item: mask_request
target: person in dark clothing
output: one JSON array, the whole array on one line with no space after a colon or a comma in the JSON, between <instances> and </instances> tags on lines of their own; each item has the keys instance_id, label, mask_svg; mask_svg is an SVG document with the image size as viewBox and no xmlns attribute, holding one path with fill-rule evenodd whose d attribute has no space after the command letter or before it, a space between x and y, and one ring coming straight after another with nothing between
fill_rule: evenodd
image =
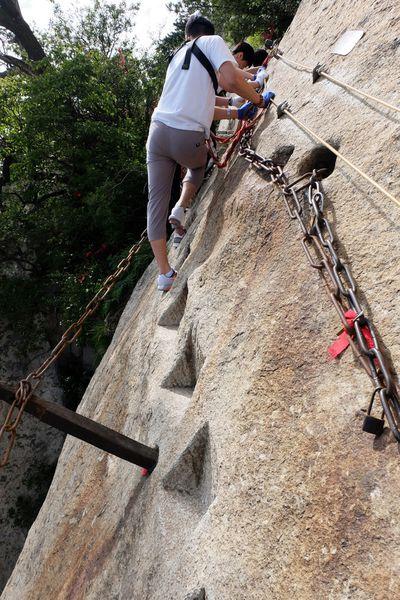
<instances>
[{"instance_id":1,"label":"person in dark clothing","mask_svg":"<svg viewBox=\"0 0 400 600\"><path fill-rule=\"evenodd\" d=\"M262 48L258 48L254 53L253 64L254 67L260 67L268 56L268 54L266 50Z\"/></svg>"}]
</instances>

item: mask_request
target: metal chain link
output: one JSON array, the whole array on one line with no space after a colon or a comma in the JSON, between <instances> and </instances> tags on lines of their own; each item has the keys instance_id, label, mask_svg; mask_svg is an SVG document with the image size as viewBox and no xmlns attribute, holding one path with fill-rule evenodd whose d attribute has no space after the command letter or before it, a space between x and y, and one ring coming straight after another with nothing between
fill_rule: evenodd
<instances>
[{"instance_id":1,"label":"metal chain link","mask_svg":"<svg viewBox=\"0 0 400 600\"><path fill-rule=\"evenodd\" d=\"M119 263L115 271L105 279L100 289L90 301L85 308L83 313L78 320L69 326L44 362L34 371L28 374L26 378L20 381L17 388L14 401L7 412L5 420L0 430L0 441L6 432L9 437L8 444L2 454L0 462L0 468L5 466L8 462L11 451L15 443L17 433L17 429L20 422L26 405L29 400L40 383L42 377L47 370L59 357L65 350L69 346L76 340L81 333L84 323L92 314L96 312L102 302L113 288L117 282L130 266L134 258L147 240L147 234L145 229L141 235L140 239L130 249L127 255Z\"/></svg>"},{"instance_id":2,"label":"metal chain link","mask_svg":"<svg viewBox=\"0 0 400 600\"><path fill-rule=\"evenodd\" d=\"M291 183L282 168L270 159L264 158L250 148L252 131L247 131L242 139L239 153L258 170L264 172L271 183L277 186L283 194L283 198L289 217L297 221L302 233L302 246L311 267L317 269L324 282L331 300L345 330L351 347L373 383L374 389L367 413L363 429L372 433L380 433L383 429L383 420L371 416L374 400L379 395L384 415L396 440L400 443L400 398L395 378L388 365L374 326L366 316L358 295L356 284L347 265L341 259L336 249L338 245L331 226L324 212L325 195L320 180L321 171L314 171L303 175ZM354 311L356 316L350 325L346 316L347 311ZM369 345L366 336L369 332L374 346Z\"/></svg>"},{"instance_id":3,"label":"metal chain link","mask_svg":"<svg viewBox=\"0 0 400 600\"><path fill-rule=\"evenodd\" d=\"M254 130L255 125L265 112L265 109L261 109L253 119L249 121L243 121L235 133L227 139L229 143L226 151L220 161L209 140L206 141L208 151L213 160L215 165L220 169L225 168L229 162L230 159L235 150L236 146L240 143L246 143L246 140L250 144ZM220 141L219 137L211 133L211 139L215 142Z\"/></svg>"},{"instance_id":4,"label":"metal chain link","mask_svg":"<svg viewBox=\"0 0 400 600\"><path fill-rule=\"evenodd\" d=\"M302 233L302 246L311 267L317 269L324 281L330 298L348 335L349 342L357 357L373 383L374 390L368 410L368 416L371 412L375 398L378 393L382 408L395 439L400 442L400 399L395 379L390 370L379 344L376 331L370 320L366 317L358 296L355 282L347 266L340 258L335 248L337 246L331 226L324 213L324 191L318 178L320 173L315 170L302 176L291 183L282 168L270 159L261 156L251 149L254 126L243 132L240 141L239 154L259 170L263 171L272 183L280 189L290 218L297 220ZM0 430L0 440L7 431L10 440L0 462L0 468L6 465L15 442L17 431L25 406L38 386L44 373L77 338L81 333L83 324L96 310L126 270L130 267L132 260L148 238L144 230L139 241L133 245L126 257L120 261L115 272L104 281L100 289L87 305L81 317L68 328L43 364L21 381L15 394L15 400L8 411L3 425ZM308 203L309 220L305 217L300 195L302 191ZM347 310L353 310L357 315L352 325L349 325L346 315ZM369 347L365 334L368 330L373 340L373 347ZM305 179L306 183L297 188Z\"/></svg>"}]
</instances>

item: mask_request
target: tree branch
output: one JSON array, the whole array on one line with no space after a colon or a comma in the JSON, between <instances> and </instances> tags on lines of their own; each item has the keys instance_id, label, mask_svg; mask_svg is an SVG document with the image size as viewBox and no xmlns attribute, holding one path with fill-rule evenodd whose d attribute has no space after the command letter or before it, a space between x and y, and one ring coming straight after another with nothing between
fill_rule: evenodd
<instances>
[{"instance_id":1,"label":"tree branch","mask_svg":"<svg viewBox=\"0 0 400 600\"><path fill-rule=\"evenodd\" d=\"M11 165L14 161L14 158L10 155L8 155L4 157L2 168L2 173L0 177L0 199L1 199L2 190L4 186L10 183L10 169ZM1 206L2 202L0 201L0 208Z\"/></svg>"},{"instance_id":2,"label":"tree branch","mask_svg":"<svg viewBox=\"0 0 400 600\"><path fill-rule=\"evenodd\" d=\"M21 203L22 204L26 204L26 203L21 195L15 191L8 190L7 193L8 195L12 195L18 198L18 199Z\"/></svg>"},{"instance_id":3,"label":"tree branch","mask_svg":"<svg viewBox=\"0 0 400 600\"><path fill-rule=\"evenodd\" d=\"M22 60L13 56L1 53L0 54L0 61L12 67L17 68L21 71L33 77L35 74L28 64Z\"/></svg>"},{"instance_id":4,"label":"tree branch","mask_svg":"<svg viewBox=\"0 0 400 600\"><path fill-rule=\"evenodd\" d=\"M14 34L18 43L27 53L30 60L35 61L41 60L45 57L45 53L41 45L24 19L19 6L18 0L0 0L0 25Z\"/></svg>"},{"instance_id":5,"label":"tree branch","mask_svg":"<svg viewBox=\"0 0 400 600\"><path fill-rule=\"evenodd\" d=\"M51 198L65 195L67 193L67 189L59 189L61 190L56 190L43 195L35 201L35 204L40 204L47 200Z\"/></svg>"}]
</instances>

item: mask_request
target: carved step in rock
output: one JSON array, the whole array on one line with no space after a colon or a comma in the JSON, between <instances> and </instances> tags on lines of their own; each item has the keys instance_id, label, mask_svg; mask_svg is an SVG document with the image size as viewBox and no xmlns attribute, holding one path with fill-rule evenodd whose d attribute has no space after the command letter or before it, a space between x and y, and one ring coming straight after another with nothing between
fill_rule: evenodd
<instances>
[{"instance_id":1,"label":"carved step in rock","mask_svg":"<svg viewBox=\"0 0 400 600\"><path fill-rule=\"evenodd\" d=\"M159 326L170 327L179 326L185 310L188 294L188 287L187 282L179 289L172 288L170 294L173 299L161 315L158 322Z\"/></svg>"},{"instance_id":2,"label":"carved step in rock","mask_svg":"<svg viewBox=\"0 0 400 600\"><path fill-rule=\"evenodd\" d=\"M192 330L188 332L186 339L180 342L180 346L181 350L176 359L170 371L165 377L160 386L167 389L182 388L189 388L194 389L196 385L198 377L204 362L204 358L198 345L195 341L195 337Z\"/></svg>"},{"instance_id":3,"label":"carved step in rock","mask_svg":"<svg viewBox=\"0 0 400 600\"><path fill-rule=\"evenodd\" d=\"M282 145L277 148L271 155L270 157L272 161L282 167L285 167L287 163L292 155L295 149L295 145Z\"/></svg>"},{"instance_id":4,"label":"carved step in rock","mask_svg":"<svg viewBox=\"0 0 400 600\"><path fill-rule=\"evenodd\" d=\"M197 432L171 469L163 479L163 485L164 489L175 493L190 503L199 513L204 514L207 510L214 498L210 440L208 423L205 423Z\"/></svg>"},{"instance_id":5,"label":"carved step in rock","mask_svg":"<svg viewBox=\"0 0 400 600\"><path fill-rule=\"evenodd\" d=\"M321 145L317 145L307 152L305 154L300 160L298 167L298 174L301 175L311 172L315 169L319 171L323 169L320 174L319 179L323 179L332 174L335 168L337 156L332 151ZM329 143L337 150L339 150L340 144L338 140L328 139Z\"/></svg>"},{"instance_id":6,"label":"carved step in rock","mask_svg":"<svg viewBox=\"0 0 400 600\"><path fill-rule=\"evenodd\" d=\"M187 260L191 252L191 248L190 239L187 232L179 246L176 250L175 268L179 271L182 267L183 263Z\"/></svg>"},{"instance_id":7,"label":"carved step in rock","mask_svg":"<svg viewBox=\"0 0 400 600\"><path fill-rule=\"evenodd\" d=\"M207 600L205 589L206 588L200 588L186 595L184 600Z\"/></svg>"}]
</instances>

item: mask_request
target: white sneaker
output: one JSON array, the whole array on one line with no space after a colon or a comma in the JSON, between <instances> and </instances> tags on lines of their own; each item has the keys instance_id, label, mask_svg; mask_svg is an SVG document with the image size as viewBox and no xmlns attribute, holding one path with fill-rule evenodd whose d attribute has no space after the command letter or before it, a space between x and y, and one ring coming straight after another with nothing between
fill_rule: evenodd
<instances>
[{"instance_id":1,"label":"white sneaker","mask_svg":"<svg viewBox=\"0 0 400 600\"><path fill-rule=\"evenodd\" d=\"M173 284L177 275L176 271L172 269L173 273L170 277L166 274L160 274L158 277L157 282L157 286L158 290L166 292L169 291Z\"/></svg>"},{"instance_id":2,"label":"white sneaker","mask_svg":"<svg viewBox=\"0 0 400 600\"><path fill-rule=\"evenodd\" d=\"M185 215L185 209L179 205L175 205L171 212L171 213L168 219L170 224L175 228L178 227L184 227Z\"/></svg>"}]
</instances>

